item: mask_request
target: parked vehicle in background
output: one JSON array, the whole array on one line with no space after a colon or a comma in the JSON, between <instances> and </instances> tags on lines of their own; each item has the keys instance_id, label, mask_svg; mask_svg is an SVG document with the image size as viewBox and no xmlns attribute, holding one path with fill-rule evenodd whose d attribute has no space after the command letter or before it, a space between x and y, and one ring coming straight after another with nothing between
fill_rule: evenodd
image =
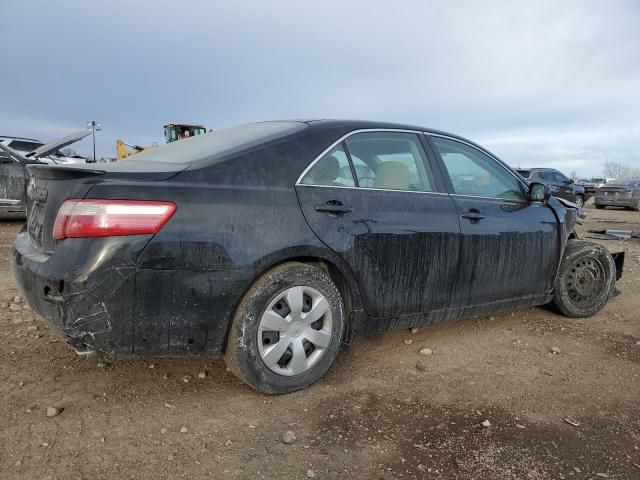
<instances>
[{"instance_id":1,"label":"parked vehicle in background","mask_svg":"<svg viewBox=\"0 0 640 480\"><path fill-rule=\"evenodd\" d=\"M517 172L530 182L534 182L541 183L549 187L552 195L567 200L576 204L581 208L587 199L587 195L585 187L575 183L574 180L570 179L559 171L551 168L534 168L522 169L518 168Z\"/></svg>"},{"instance_id":2,"label":"parked vehicle in background","mask_svg":"<svg viewBox=\"0 0 640 480\"><path fill-rule=\"evenodd\" d=\"M595 198L595 205L597 209L602 209L608 206L624 207L636 211L640 211L640 178L633 180L616 180L608 182L597 190Z\"/></svg>"},{"instance_id":3,"label":"parked vehicle in background","mask_svg":"<svg viewBox=\"0 0 640 480\"><path fill-rule=\"evenodd\" d=\"M26 200L28 175L26 167L31 164L86 164L87 158L75 156L69 157L58 151L91 133L83 131L45 144L35 139L16 137L0 137L0 218L19 218L24 217L26 210Z\"/></svg>"},{"instance_id":4,"label":"parked vehicle in background","mask_svg":"<svg viewBox=\"0 0 640 480\"><path fill-rule=\"evenodd\" d=\"M551 196L548 186L528 183L487 150L458 136L417 127L376 122L311 120L254 123L219 130L141 152L120 163L74 166L30 165L29 224L18 236L10 253L13 275L24 299L80 352L100 351L110 355L223 356L231 371L254 388L267 393L285 393L311 385L329 369L343 341L400 328L552 302L559 311L570 317L593 316L612 298L623 261L595 243L577 240L574 229L579 210Z\"/></svg>"},{"instance_id":5,"label":"parked vehicle in background","mask_svg":"<svg viewBox=\"0 0 640 480\"><path fill-rule=\"evenodd\" d=\"M611 182L616 182L616 178L592 178L592 183L593 181L596 185L597 183L597 188L600 188Z\"/></svg>"},{"instance_id":6,"label":"parked vehicle in background","mask_svg":"<svg viewBox=\"0 0 640 480\"><path fill-rule=\"evenodd\" d=\"M594 195L597 190L599 182L594 182L593 179L581 179L577 181L576 180L576 184L582 186L585 190L585 200L590 197Z\"/></svg>"}]
</instances>

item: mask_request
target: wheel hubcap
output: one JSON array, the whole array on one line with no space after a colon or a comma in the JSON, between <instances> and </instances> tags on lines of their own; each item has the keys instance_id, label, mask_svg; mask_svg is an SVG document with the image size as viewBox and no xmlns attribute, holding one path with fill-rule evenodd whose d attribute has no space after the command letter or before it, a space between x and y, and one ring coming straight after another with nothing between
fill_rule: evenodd
<instances>
[{"instance_id":1,"label":"wheel hubcap","mask_svg":"<svg viewBox=\"0 0 640 480\"><path fill-rule=\"evenodd\" d=\"M262 316L258 328L258 350L263 363L272 371L280 375L287 376L298 375L308 370L316 364L323 355L330 343L332 335L332 317L330 305L326 298L316 289L305 286L295 286L282 291L272 299Z\"/></svg>"},{"instance_id":2,"label":"wheel hubcap","mask_svg":"<svg viewBox=\"0 0 640 480\"><path fill-rule=\"evenodd\" d=\"M599 298L606 283L605 269L598 259L590 257L586 257L578 260L573 264L566 278L566 283L567 291L571 300L576 306L583 307L591 307Z\"/></svg>"}]
</instances>

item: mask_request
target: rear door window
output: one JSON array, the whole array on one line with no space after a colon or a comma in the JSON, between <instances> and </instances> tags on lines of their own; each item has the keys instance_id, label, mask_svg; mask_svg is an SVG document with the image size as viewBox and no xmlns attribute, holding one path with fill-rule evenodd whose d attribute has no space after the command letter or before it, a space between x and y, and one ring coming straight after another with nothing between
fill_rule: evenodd
<instances>
[{"instance_id":1,"label":"rear door window","mask_svg":"<svg viewBox=\"0 0 640 480\"><path fill-rule=\"evenodd\" d=\"M348 137L345 142L353 163L359 186L364 188L388 189L393 190L430 192L435 191L433 175L429 167L423 147L417 134L400 132L363 132Z\"/></svg>"},{"instance_id":2,"label":"rear door window","mask_svg":"<svg viewBox=\"0 0 640 480\"><path fill-rule=\"evenodd\" d=\"M339 144L317 161L304 176L300 183L307 185L328 186L355 186L353 175L349 163L346 153L342 144Z\"/></svg>"}]
</instances>

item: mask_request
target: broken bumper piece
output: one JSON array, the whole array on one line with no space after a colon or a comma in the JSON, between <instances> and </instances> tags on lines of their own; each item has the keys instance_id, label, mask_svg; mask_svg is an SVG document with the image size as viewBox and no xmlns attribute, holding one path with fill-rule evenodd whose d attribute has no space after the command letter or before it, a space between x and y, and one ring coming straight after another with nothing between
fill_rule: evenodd
<instances>
[{"instance_id":1,"label":"broken bumper piece","mask_svg":"<svg viewBox=\"0 0 640 480\"><path fill-rule=\"evenodd\" d=\"M46 320L50 326L61 333L69 344L80 354L88 354L96 351L110 355L131 353L131 323L125 319L131 319L133 312L133 295L132 291L136 269L132 267L104 265L89 275L83 275L73 271L67 276L61 275L54 262L49 262L49 257L36 251L30 243L25 233L20 233L11 252L11 263L13 274L21 294L32 310ZM114 317L120 321L114 322Z\"/></svg>"}]
</instances>

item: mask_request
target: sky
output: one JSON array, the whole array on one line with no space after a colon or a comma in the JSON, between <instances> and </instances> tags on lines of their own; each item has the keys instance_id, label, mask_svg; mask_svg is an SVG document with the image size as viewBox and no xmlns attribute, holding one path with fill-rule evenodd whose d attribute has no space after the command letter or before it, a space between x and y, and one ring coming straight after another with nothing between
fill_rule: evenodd
<instances>
[{"instance_id":1,"label":"sky","mask_svg":"<svg viewBox=\"0 0 640 480\"><path fill-rule=\"evenodd\" d=\"M289 118L342 118L391 121L445 130L477 141L514 167L549 166L584 177L601 175L605 160L640 167L640 0L422 1L335 0L201 1L176 2L143 0L75 1L0 0L0 44L4 46L0 70L0 134L49 140L85 128L87 120L98 120L104 129L96 134L97 156L115 157L115 139L141 145L163 142L164 123L200 123L214 129L245 122ZM73 146L79 153L92 154L90 137Z\"/></svg>"}]
</instances>

